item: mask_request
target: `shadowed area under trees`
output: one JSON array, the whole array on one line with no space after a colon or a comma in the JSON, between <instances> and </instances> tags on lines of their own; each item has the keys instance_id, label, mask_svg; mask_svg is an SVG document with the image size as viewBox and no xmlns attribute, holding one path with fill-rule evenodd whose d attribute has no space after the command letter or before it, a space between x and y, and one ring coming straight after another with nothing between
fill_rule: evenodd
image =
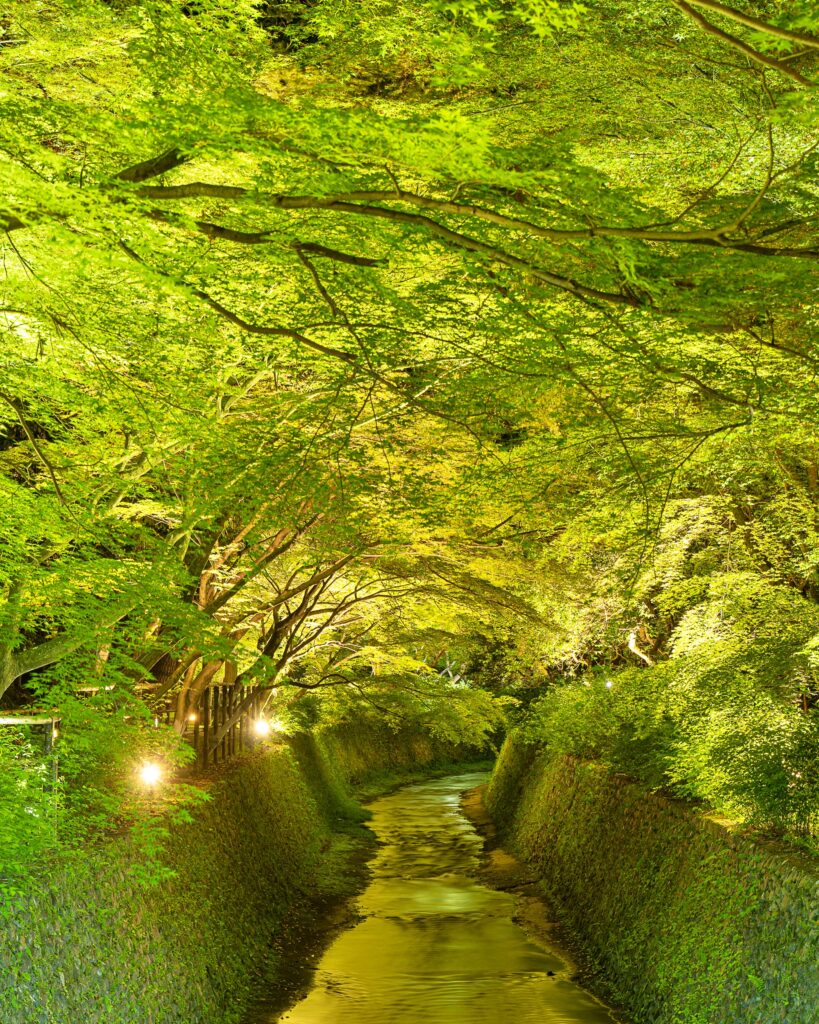
<instances>
[{"instance_id":1,"label":"shadowed area under trees","mask_svg":"<svg viewBox=\"0 0 819 1024\"><path fill-rule=\"evenodd\" d=\"M817 430L819 203L819 17L811 0L726 5L712 0L518 0L313 0L279 3L10 0L0 18L0 331L0 697L7 717L24 710L61 719L57 779L36 727L0 726L0 860L6 881L103 828L144 825L133 769L149 756L182 770L193 754L182 732L213 684L264 693L266 714L289 731L366 719L424 728L446 741L479 743L511 721L555 751L588 757L749 823L810 844L819 827L819 437ZM181 782L164 790L169 814L184 817L201 791Z\"/></svg>"}]
</instances>

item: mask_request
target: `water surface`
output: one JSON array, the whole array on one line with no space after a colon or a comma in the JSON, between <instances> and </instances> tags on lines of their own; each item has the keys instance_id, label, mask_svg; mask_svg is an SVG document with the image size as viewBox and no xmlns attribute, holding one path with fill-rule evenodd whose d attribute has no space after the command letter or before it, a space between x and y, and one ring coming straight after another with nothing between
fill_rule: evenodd
<instances>
[{"instance_id":1,"label":"water surface","mask_svg":"<svg viewBox=\"0 0 819 1024\"><path fill-rule=\"evenodd\" d=\"M483 841L459 809L461 793L486 781L485 774L470 773L412 785L377 800L369 806L374 815L370 825L382 844L372 864L372 882L356 902L362 921L338 936L319 962L311 992L278 1020L292 1024L501 1024L616 1024L613 1013L570 979L567 963L544 942L529 936L513 919L517 903L513 895L488 888L477 878Z\"/></svg>"}]
</instances>

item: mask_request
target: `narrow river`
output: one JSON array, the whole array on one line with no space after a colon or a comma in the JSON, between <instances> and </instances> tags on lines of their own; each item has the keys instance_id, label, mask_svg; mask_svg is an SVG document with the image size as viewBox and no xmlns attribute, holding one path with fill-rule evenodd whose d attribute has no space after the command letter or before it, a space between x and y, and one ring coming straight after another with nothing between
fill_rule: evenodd
<instances>
[{"instance_id":1,"label":"narrow river","mask_svg":"<svg viewBox=\"0 0 819 1024\"><path fill-rule=\"evenodd\" d=\"M461 793L486 781L484 774L465 774L408 786L373 802L371 825L381 844L372 866L372 882L356 902L361 922L338 936L317 965L312 990L278 1020L292 1024L529 1024L614 1024L619 1018L569 978L570 968L554 949L515 924L516 900L513 895L488 888L478 879L483 840L460 810Z\"/></svg>"}]
</instances>

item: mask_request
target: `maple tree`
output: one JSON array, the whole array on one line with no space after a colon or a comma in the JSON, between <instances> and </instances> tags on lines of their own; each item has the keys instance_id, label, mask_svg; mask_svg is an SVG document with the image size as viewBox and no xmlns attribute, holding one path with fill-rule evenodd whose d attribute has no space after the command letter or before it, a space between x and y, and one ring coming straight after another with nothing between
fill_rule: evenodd
<instances>
[{"instance_id":1,"label":"maple tree","mask_svg":"<svg viewBox=\"0 0 819 1024\"><path fill-rule=\"evenodd\" d=\"M126 695L129 743L105 744L105 766L139 744L151 699L173 695L180 713L214 680L275 686L282 713L311 707L324 721L365 713L423 722L455 738L477 738L496 728L510 696L525 705L542 690L582 724L585 674L624 669L622 693L648 691L663 745L629 699L604 737L576 748L609 757L611 737L649 734L681 787L745 811L752 803L708 783L730 743L725 708L750 736L760 721L787 721L776 736L812 730L817 466L815 373L819 22L809 3L623 2L462 2L160 3L57 0L49 4L9 3L0 22L0 224L3 228L0 561L0 690L7 705L69 706L90 677ZM100 720L112 721L109 697L100 698ZM791 638L782 677L782 632Z\"/></svg>"}]
</instances>

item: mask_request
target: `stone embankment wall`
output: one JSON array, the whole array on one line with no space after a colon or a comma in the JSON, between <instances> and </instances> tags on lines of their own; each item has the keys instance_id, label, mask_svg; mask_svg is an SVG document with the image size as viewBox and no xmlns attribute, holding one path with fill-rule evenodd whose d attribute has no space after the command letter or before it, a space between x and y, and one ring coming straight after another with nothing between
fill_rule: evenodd
<instances>
[{"instance_id":1,"label":"stone embankment wall","mask_svg":"<svg viewBox=\"0 0 819 1024\"><path fill-rule=\"evenodd\" d=\"M173 827L162 858L175 876L148 888L139 882L140 855L128 836L107 840L61 861L17 892L0 890L0 1023L5 1024L234 1024L242 1018L258 984L275 985L279 947L287 945L287 931L298 919L315 913L316 900L338 898L354 881L346 855L354 845L355 824L366 816L350 795L347 782L402 767L425 768L456 759L461 751L418 736L358 725L319 737L303 736L240 760L210 783L211 799L197 810L192 824Z\"/></svg>"},{"instance_id":2,"label":"stone embankment wall","mask_svg":"<svg viewBox=\"0 0 819 1024\"><path fill-rule=\"evenodd\" d=\"M819 872L815 861L739 835L682 803L649 792L599 766L564 758L553 760L545 750L528 746L513 736L506 740L487 793L487 806L508 844L536 870L559 917L589 958L603 994L628 1010L636 1024L816 1024L819 1020Z\"/></svg>"}]
</instances>

